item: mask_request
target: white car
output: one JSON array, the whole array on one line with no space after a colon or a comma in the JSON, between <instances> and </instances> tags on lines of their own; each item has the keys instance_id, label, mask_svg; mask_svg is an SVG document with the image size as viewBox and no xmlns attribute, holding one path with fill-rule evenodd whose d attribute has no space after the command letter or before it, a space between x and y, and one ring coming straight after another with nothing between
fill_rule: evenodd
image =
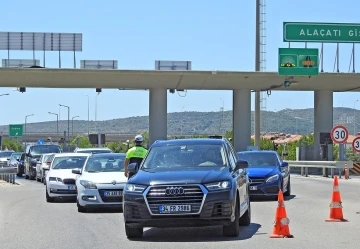
<instances>
[{"instance_id":1,"label":"white car","mask_svg":"<svg viewBox=\"0 0 360 249\"><path fill-rule=\"evenodd\" d=\"M101 147L103 148L76 148L74 151L74 153L88 153L92 154L107 153L111 153L112 151L112 150L106 147Z\"/></svg>"},{"instance_id":2,"label":"white car","mask_svg":"<svg viewBox=\"0 0 360 249\"><path fill-rule=\"evenodd\" d=\"M74 169L72 172L79 175L76 181L76 186L78 191L77 196L77 206L79 212L86 212L88 208L96 208L113 207L121 210L122 206L122 200L123 190L127 181L127 177L125 177L123 164L125 160L125 153L102 153L100 154L95 154L90 156L83 169Z\"/></svg>"},{"instance_id":3,"label":"white car","mask_svg":"<svg viewBox=\"0 0 360 249\"><path fill-rule=\"evenodd\" d=\"M46 154L42 154L39 159L39 160L36 165L36 180L45 184L45 179L46 173L49 169L49 167L51 164L51 162L55 153L48 153Z\"/></svg>"},{"instance_id":4,"label":"white car","mask_svg":"<svg viewBox=\"0 0 360 249\"><path fill-rule=\"evenodd\" d=\"M46 175L46 198L47 202L53 202L56 198L63 197L77 197L76 181L77 175L72 173L72 169L81 169L90 155L86 153L58 153L60 154L55 154L50 166L49 170Z\"/></svg>"}]
</instances>

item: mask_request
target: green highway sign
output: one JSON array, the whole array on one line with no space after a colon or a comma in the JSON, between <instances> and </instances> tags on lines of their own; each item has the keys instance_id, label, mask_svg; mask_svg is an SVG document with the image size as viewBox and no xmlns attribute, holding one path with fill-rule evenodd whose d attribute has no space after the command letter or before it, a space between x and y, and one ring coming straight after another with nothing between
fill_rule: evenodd
<instances>
[{"instance_id":1,"label":"green highway sign","mask_svg":"<svg viewBox=\"0 0 360 249\"><path fill-rule=\"evenodd\" d=\"M318 60L318 49L313 48L307 49L309 48L279 48L278 72L279 75L290 75L288 76L299 75L307 76L314 75L319 75Z\"/></svg>"},{"instance_id":2,"label":"green highway sign","mask_svg":"<svg viewBox=\"0 0 360 249\"><path fill-rule=\"evenodd\" d=\"M9 137L19 137L23 136L23 124L10 124L9 127Z\"/></svg>"},{"instance_id":3,"label":"green highway sign","mask_svg":"<svg viewBox=\"0 0 360 249\"><path fill-rule=\"evenodd\" d=\"M309 42L332 43L360 43L360 24L334 23L321 23L299 22L283 22L283 38L284 42Z\"/></svg>"}]
</instances>

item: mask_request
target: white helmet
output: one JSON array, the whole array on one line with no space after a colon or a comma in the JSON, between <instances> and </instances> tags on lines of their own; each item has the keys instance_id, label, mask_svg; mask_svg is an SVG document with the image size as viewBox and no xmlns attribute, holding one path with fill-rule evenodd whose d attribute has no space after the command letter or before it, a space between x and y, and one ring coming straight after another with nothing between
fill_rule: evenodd
<instances>
[{"instance_id":1,"label":"white helmet","mask_svg":"<svg viewBox=\"0 0 360 249\"><path fill-rule=\"evenodd\" d=\"M135 138L135 142L143 142L143 138L142 135L136 135Z\"/></svg>"}]
</instances>

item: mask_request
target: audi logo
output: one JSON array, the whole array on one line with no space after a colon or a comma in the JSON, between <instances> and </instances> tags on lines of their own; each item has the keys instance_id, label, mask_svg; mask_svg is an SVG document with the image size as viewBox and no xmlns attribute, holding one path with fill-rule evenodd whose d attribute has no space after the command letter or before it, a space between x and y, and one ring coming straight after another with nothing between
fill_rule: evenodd
<instances>
[{"instance_id":1,"label":"audi logo","mask_svg":"<svg viewBox=\"0 0 360 249\"><path fill-rule=\"evenodd\" d=\"M185 190L181 187L167 187L165 191L166 195L183 195L185 192Z\"/></svg>"}]
</instances>

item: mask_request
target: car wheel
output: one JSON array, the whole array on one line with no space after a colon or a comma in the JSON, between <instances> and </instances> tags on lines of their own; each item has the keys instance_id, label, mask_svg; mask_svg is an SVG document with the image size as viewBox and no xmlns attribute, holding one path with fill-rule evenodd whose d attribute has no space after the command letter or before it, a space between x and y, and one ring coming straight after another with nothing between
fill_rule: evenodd
<instances>
[{"instance_id":1,"label":"car wheel","mask_svg":"<svg viewBox=\"0 0 360 249\"><path fill-rule=\"evenodd\" d=\"M248 199L248 208L247 210L239 220L239 225L242 226L249 226L251 223L251 208L250 199Z\"/></svg>"},{"instance_id":2,"label":"car wheel","mask_svg":"<svg viewBox=\"0 0 360 249\"><path fill-rule=\"evenodd\" d=\"M25 177L25 179L29 179L29 174L28 176L27 172L24 171Z\"/></svg>"},{"instance_id":3,"label":"car wheel","mask_svg":"<svg viewBox=\"0 0 360 249\"><path fill-rule=\"evenodd\" d=\"M50 202L54 202L55 198L54 197L50 197L47 190L46 191L46 201L52 203Z\"/></svg>"},{"instance_id":4,"label":"car wheel","mask_svg":"<svg viewBox=\"0 0 360 249\"><path fill-rule=\"evenodd\" d=\"M33 171L29 170L29 180L34 180L35 178L36 177L32 176L32 172Z\"/></svg>"},{"instance_id":5,"label":"car wheel","mask_svg":"<svg viewBox=\"0 0 360 249\"><path fill-rule=\"evenodd\" d=\"M239 200L238 196L236 200L235 211L235 219L231 224L227 226L223 226L223 235L227 237L236 237L239 235L240 229L239 218L240 220L240 207Z\"/></svg>"},{"instance_id":6,"label":"car wheel","mask_svg":"<svg viewBox=\"0 0 360 249\"><path fill-rule=\"evenodd\" d=\"M79 204L78 200L77 199L77 204L78 212L83 213L87 212L87 208L84 207Z\"/></svg>"},{"instance_id":7,"label":"car wheel","mask_svg":"<svg viewBox=\"0 0 360 249\"><path fill-rule=\"evenodd\" d=\"M290 176L289 179L287 186L287 190L284 194L284 196L290 196L291 194L291 187Z\"/></svg>"},{"instance_id":8,"label":"car wheel","mask_svg":"<svg viewBox=\"0 0 360 249\"><path fill-rule=\"evenodd\" d=\"M125 230L127 238L139 238L143 236L143 228L137 228L131 227L127 224L125 224Z\"/></svg>"}]
</instances>

